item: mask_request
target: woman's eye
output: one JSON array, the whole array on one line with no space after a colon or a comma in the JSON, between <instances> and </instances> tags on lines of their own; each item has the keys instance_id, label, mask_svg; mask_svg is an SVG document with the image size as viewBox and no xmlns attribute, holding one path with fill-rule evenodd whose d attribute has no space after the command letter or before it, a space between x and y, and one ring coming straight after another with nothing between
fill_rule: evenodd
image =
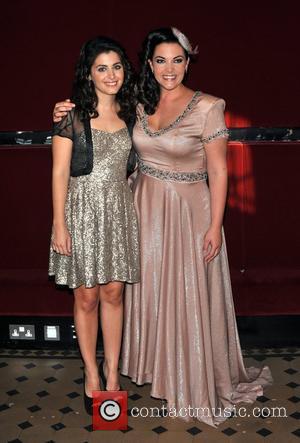
<instances>
[{"instance_id":1,"label":"woman's eye","mask_svg":"<svg viewBox=\"0 0 300 443\"><path fill-rule=\"evenodd\" d=\"M104 67L100 67L96 70L99 72L103 72L107 69Z\"/></svg>"},{"instance_id":2,"label":"woman's eye","mask_svg":"<svg viewBox=\"0 0 300 443\"><path fill-rule=\"evenodd\" d=\"M162 59L156 59L156 63L160 64L164 63L164 60Z\"/></svg>"},{"instance_id":3,"label":"woman's eye","mask_svg":"<svg viewBox=\"0 0 300 443\"><path fill-rule=\"evenodd\" d=\"M184 62L183 61L183 59L181 58L179 59L175 59L174 62L179 64L180 63Z\"/></svg>"},{"instance_id":4,"label":"woman's eye","mask_svg":"<svg viewBox=\"0 0 300 443\"><path fill-rule=\"evenodd\" d=\"M116 64L115 69L119 70L122 69L122 65L120 64L121 65L117 65Z\"/></svg>"}]
</instances>

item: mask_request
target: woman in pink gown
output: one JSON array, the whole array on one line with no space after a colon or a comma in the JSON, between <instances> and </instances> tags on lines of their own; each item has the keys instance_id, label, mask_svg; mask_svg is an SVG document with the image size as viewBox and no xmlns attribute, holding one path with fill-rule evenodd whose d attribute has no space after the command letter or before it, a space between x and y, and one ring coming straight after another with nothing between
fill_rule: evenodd
<instances>
[{"instance_id":1,"label":"woman in pink gown","mask_svg":"<svg viewBox=\"0 0 300 443\"><path fill-rule=\"evenodd\" d=\"M228 133L224 120L224 100L199 91L193 92L182 84L192 50L186 37L175 28L165 28L149 33L144 45L144 61L140 81L141 102L137 108L137 120L133 133L133 143L138 156L138 168L132 177L135 207L138 215L141 250L141 282L126 287L121 374L128 376L137 384L152 383L151 396L167 400L169 410L176 408L177 414L180 408L199 408L192 416L213 426L225 420L236 403L253 401L263 393L263 386L273 382L269 368L245 368L241 352L234 309L222 221L227 189L226 144ZM184 420L190 420L192 415L181 409ZM208 175L210 188L206 180Z\"/></svg>"}]
</instances>

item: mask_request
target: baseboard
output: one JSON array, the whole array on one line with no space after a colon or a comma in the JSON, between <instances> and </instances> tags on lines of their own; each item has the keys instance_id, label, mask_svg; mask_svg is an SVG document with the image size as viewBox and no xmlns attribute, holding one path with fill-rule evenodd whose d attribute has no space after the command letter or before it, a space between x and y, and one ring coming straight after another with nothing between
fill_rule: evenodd
<instances>
[{"instance_id":1,"label":"baseboard","mask_svg":"<svg viewBox=\"0 0 300 443\"><path fill-rule=\"evenodd\" d=\"M72 317L40 317L6 316L0 316L0 347L10 349L77 349L78 345ZM241 345L243 349L259 347L289 347L300 346L300 315L277 315L275 316L238 316L237 321ZM34 339L12 339L9 335L9 325L33 325L35 330L35 335ZM44 333L44 327L47 326L59 326L59 340L45 340ZM101 333L99 330L98 343L98 350L102 350L103 346Z\"/></svg>"},{"instance_id":2,"label":"baseboard","mask_svg":"<svg viewBox=\"0 0 300 443\"><path fill-rule=\"evenodd\" d=\"M292 347L300 345L300 315L276 315L272 316L268 315L269 316L238 316L237 321L241 344L242 348L263 347Z\"/></svg>"}]
</instances>

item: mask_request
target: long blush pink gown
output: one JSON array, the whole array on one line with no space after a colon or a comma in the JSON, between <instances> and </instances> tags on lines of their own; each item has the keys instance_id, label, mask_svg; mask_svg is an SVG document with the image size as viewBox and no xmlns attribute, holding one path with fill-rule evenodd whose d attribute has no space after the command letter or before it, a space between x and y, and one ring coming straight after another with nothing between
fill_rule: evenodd
<instances>
[{"instance_id":1,"label":"long blush pink gown","mask_svg":"<svg viewBox=\"0 0 300 443\"><path fill-rule=\"evenodd\" d=\"M203 241L211 221L210 194L206 179L206 150L210 149L210 144L228 136L224 120L224 100L197 91L183 113L168 127L155 132L150 129L143 107L139 104L137 112L138 119L134 129L133 142L139 156L139 167L133 185L135 207L138 215L141 250L141 282L126 287L125 300L124 329L121 373L128 376L137 384L152 383L151 396L166 399L169 410L181 414L184 420L192 420L191 413L187 415L180 408L194 408L193 417L214 426L227 418L234 405L240 402L252 402L263 393L263 387L273 381L269 368L244 367L235 316L224 234L222 229L223 242L220 254L207 265L203 256Z\"/></svg>"}]
</instances>

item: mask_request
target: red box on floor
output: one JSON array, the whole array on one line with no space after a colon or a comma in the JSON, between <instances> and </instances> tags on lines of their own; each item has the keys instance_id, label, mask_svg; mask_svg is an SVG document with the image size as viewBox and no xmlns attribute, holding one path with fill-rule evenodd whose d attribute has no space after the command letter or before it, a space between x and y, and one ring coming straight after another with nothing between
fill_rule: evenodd
<instances>
[{"instance_id":1,"label":"red box on floor","mask_svg":"<svg viewBox=\"0 0 300 443\"><path fill-rule=\"evenodd\" d=\"M128 395L127 391L93 391L93 430L127 430L128 422L127 410L128 400Z\"/></svg>"}]
</instances>

